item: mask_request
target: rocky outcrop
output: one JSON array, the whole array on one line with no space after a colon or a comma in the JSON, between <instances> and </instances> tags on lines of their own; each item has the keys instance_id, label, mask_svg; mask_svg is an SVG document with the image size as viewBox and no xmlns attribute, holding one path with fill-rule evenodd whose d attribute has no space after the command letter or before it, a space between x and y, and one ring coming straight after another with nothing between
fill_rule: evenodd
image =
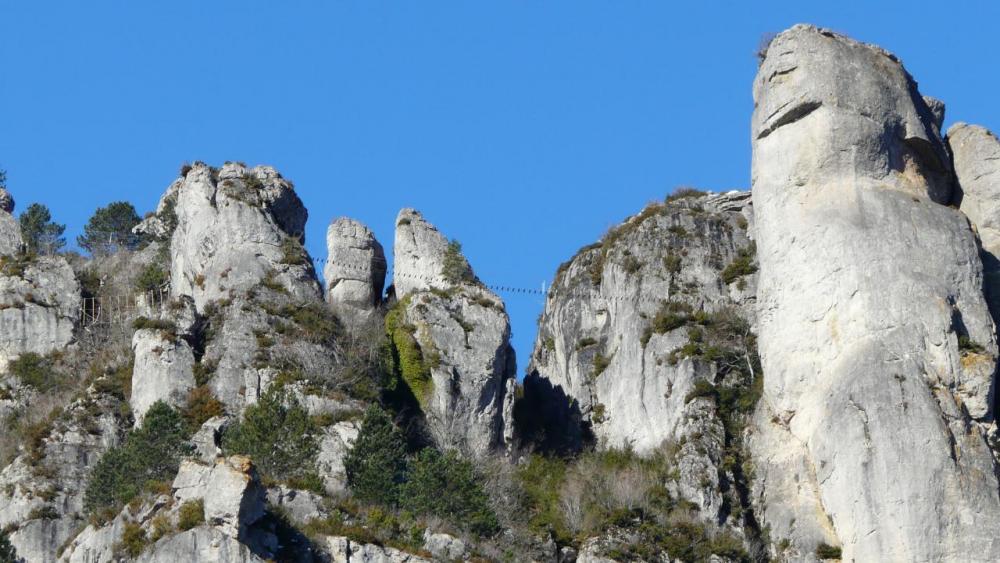
<instances>
[{"instance_id":1,"label":"rocky outcrop","mask_svg":"<svg viewBox=\"0 0 1000 563\"><path fill-rule=\"evenodd\" d=\"M326 299L343 323L353 325L370 319L380 303L384 286L387 264L382 246L368 227L353 219L342 217L332 222L328 228L327 237L328 260L324 272L326 284Z\"/></svg>"},{"instance_id":2,"label":"rocky outcrop","mask_svg":"<svg viewBox=\"0 0 1000 563\"><path fill-rule=\"evenodd\" d=\"M264 516L265 491L249 459L234 455L207 464L192 460L184 460L172 485L173 499L163 494L140 503L131 503L110 521L102 526L89 525L67 544L59 560L70 563L100 563L120 560L123 537L128 526L137 526L145 532L143 552L130 560L147 562L206 561L215 563L260 562L272 559L267 547L274 544L274 538L265 531L251 527ZM192 528L190 523L179 529L181 512L186 503L200 503L205 520Z\"/></svg>"},{"instance_id":3,"label":"rocky outcrop","mask_svg":"<svg viewBox=\"0 0 1000 563\"><path fill-rule=\"evenodd\" d=\"M184 176L182 184L169 190L165 197L176 198L174 209L177 220L171 243L171 290L175 297L185 295L193 298L200 313L209 302L225 299L254 288L266 280L299 298L316 299L320 294L311 260L302 246L307 213L290 183L271 167L261 166L251 168L229 162L220 170L197 162Z\"/></svg>"},{"instance_id":4,"label":"rocky outcrop","mask_svg":"<svg viewBox=\"0 0 1000 563\"><path fill-rule=\"evenodd\" d=\"M773 39L754 83L753 148L753 193L761 274L758 287L760 352L766 377L752 445L757 478L756 491L772 541L788 547L783 556L811 560L819 543L841 547L844 561L990 561L1000 559L1000 504L994 457L985 438L992 417L992 388L997 352L994 329L982 292L983 273L975 237L962 213L945 206L952 197L951 169L935 116L898 60L888 52L815 27L797 26Z\"/></svg>"},{"instance_id":5,"label":"rocky outcrop","mask_svg":"<svg viewBox=\"0 0 1000 563\"><path fill-rule=\"evenodd\" d=\"M63 349L74 340L74 328L78 319L80 302L80 287L72 269L63 257L35 257L23 256L0 257L0 370L4 369L9 361L26 352L44 354Z\"/></svg>"},{"instance_id":6,"label":"rocky outcrop","mask_svg":"<svg viewBox=\"0 0 1000 563\"><path fill-rule=\"evenodd\" d=\"M247 528L261 518L265 511L264 503L266 495L250 459L242 456L234 456L220 459L209 465L193 460L183 460L172 485L175 497L180 503L199 500L203 502L205 521L232 537L243 539Z\"/></svg>"},{"instance_id":7,"label":"rocky outcrop","mask_svg":"<svg viewBox=\"0 0 1000 563\"><path fill-rule=\"evenodd\" d=\"M398 302L386 317L386 327L396 349L400 374L419 406L432 439L441 448L454 448L471 455L483 455L503 445L511 433L512 421L504 416L514 399L515 357L510 342L510 323L502 301L477 281L464 256L416 212L404 209L397 220L394 273Z\"/></svg>"},{"instance_id":8,"label":"rocky outcrop","mask_svg":"<svg viewBox=\"0 0 1000 563\"><path fill-rule=\"evenodd\" d=\"M599 243L586 247L561 267L548 295L524 386L533 412L550 414L547 421L531 421L547 428L547 441L562 440L567 448L576 449L588 433L599 443L611 447L630 446L645 454L667 441L677 442L688 428L691 409L701 408L688 397L700 380L715 383L720 367L700 354L678 352L692 339L705 331L693 317L732 312L738 318L751 319L755 282L752 245L748 226L753 214L748 192L708 195L691 192L651 205L611 231Z\"/></svg>"},{"instance_id":9,"label":"rocky outcrop","mask_svg":"<svg viewBox=\"0 0 1000 563\"><path fill-rule=\"evenodd\" d=\"M451 254L454 261L450 280L445 273L449 242L436 228L424 219L421 213L413 209L403 208L397 216L394 243L393 283L396 297L400 300L412 292L434 288L444 290L451 288L456 280L464 276L471 279L471 271L461 255Z\"/></svg>"},{"instance_id":10,"label":"rocky outcrop","mask_svg":"<svg viewBox=\"0 0 1000 563\"><path fill-rule=\"evenodd\" d=\"M0 528L7 529L11 542L25 561L54 561L58 550L76 531L83 516L84 486L90 469L103 453L117 445L119 424L114 415L119 405L105 397L89 393L69 404L46 432L41 433L36 443L26 445L26 451L0 472Z\"/></svg>"},{"instance_id":11,"label":"rocky outcrop","mask_svg":"<svg viewBox=\"0 0 1000 563\"><path fill-rule=\"evenodd\" d=\"M324 547L330 563L431 563L431 559L416 555L410 554L394 548L356 542L346 537L336 536L326 536Z\"/></svg>"},{"instance_id":12,"label":"rocky outcrop","mask_svg":"<svg viewBox=\"0 0 1000 563\"><path fill-rule=\"evenodd\" d=\"M343 494L347 489L347 481L344 463L345 458L353 446L360 428L356 422L350 421L344 421L325 428L319 442L319 451L317 457L318 472L323 481L326 492L331 495Z\"/></svg>"},{"instance_id":13,"label":"rocky outcrop","mask_svg":"<svg viewBox=\"0 0 1000 563\"><path fill-rule=\"evenodd\" d=\"M6 189L0 188L0 256L8 256L16 254L23 249L23 245L19 223L13 216L15 205L14 199Z\"/></svg>"},{"instance_id":14,"label":"rocky outcrop","mask_svg":"<svg viewBox=\"0 0 1000 563\"><path fill-rule=\"evenodd\" d=\"M994 320L1000 319L1000 142L994 134L980 126L957 123L948 130L947 140L953 156L953 165L957 180L956 191L953 201L958 204L960 209L973 223L981 240L986 296Z\"/></svg>"},{"instance_id":15,"label":"rocky outcrop","mask_svg":"<svg viewBox=\"0 0 1000 563\"><path fill-rule=\"evenodd\" d=\"M184 405L189 392L197 385L193 375L194 355L190 345L168 330L152 328L138 330L133 334L132 345L135 360L132 378L130 402L135 419L136 427L140 425L145 414L154 403L161 400L173 407L179 407Z\"/></svg>"}]
</instances>

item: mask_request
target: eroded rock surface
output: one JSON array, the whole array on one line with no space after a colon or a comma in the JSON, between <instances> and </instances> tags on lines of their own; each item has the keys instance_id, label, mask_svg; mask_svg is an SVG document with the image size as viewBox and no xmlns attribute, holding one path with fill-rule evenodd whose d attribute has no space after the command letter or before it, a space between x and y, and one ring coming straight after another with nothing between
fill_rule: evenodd
<instances>
[{"instance_id":1,"label":"eroded rock surface","mask_svg":"<svg viewBox=\"0 0 1000 563\"><path fill-rule=\"evenodd\" d=\"M464 257L431 225L416 211L404 209L397 220L394 273L398 303L386 317L386 326L398 353L401 375L419 404L432 438L441 448L454 448L471 455L482 455L503 445L512 433L513 420L503 414L513 403L516 363L513 349L510 344L510 323L501 299L478 282Z\"/></svg>"},{"instance_id":2,"label":"eroded rock surface","mask_svg":"<svg viewBox=\"0 0 1000 563\"><path fill-rule=\"evenodd\" d=\"M327 286L326 299L343 322L353 324L369 319L380 304L384 285L387 265L383 249L370 229L358 221L347 218L339 218L330 224L327 235L328 261L324 270L324 275Z\"/></svg>"},{"instance_id":3,"label":"eroded rock surface","mask_svg":"<svg viewBox=\"0 0 1000 563\"><path fill-rule=\"evenodd\" d=\"M760 505L771 536L791 559L812 559L820 542L842 547L844 561L991 561L1000 558L1000 505L994 458L984 436L992 416L992 382L997 352L993 326L982 291L983 272L974 235L964 215L945 206L952 197L951 168L939 132L939 121L897 59L887 52L814 27L797 26L773 39L754 83L753 188L760 273L758 293L760 349L766 378L752 446Z\"/></svg>"},{"instance_id":4,"label":"eroded rock surface","mask_svg":"<svg viewBox=\"0 0 1000 563\"><path fill-rule=\"evenodd\" d=\"M953 162L957 183L954 200L973 223L981 240L985 280L986 297L995 321L1000 318L1000 142L994 134L980 126L957 123L948 130L947 140L953 156Z\"/></svg>"},{"instance_id":5,"label":"eroded rock surface","mask_svg":"<svg viewBox=\"0 0 1000 563\"><path fill-rule=\"evenodd\" d=\"M0 370L4 369L9 361L26 352L34 352L42 355L63 349L74 340L74 328L78 319L81 298L79 284L72 269L63 257L21 257L9 257L0 264Z\"/></svg>"},{"instance_id":6,"label":"eroded rock surface","mask_svg":"<svg viewBox=\"0 0 1000 563\"><path fill-rule=\"evenodd\" d=\"M166 197L176 198L175 212L178 222L171 241L171 282L173 296L190 295L201 313L209 302L229 298L233 292L240 293L255 287L266 279L299 298L315 298L319 296L319 288L311 260L302 247L307 213L291 184L269 166L248 167L230 162L218 170L197 162L184 176L182 185L169 189Z\"/></svg>"}]
</instances>

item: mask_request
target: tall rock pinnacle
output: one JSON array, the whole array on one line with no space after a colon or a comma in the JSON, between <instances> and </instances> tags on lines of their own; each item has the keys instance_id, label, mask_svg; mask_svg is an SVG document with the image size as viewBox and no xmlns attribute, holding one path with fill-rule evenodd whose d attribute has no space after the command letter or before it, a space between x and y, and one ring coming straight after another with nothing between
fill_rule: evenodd
<instances>
[{"instance_id":1,"label":"tall rock pinnacle","mask_svg":"<svg viewBox=\"0 0 1000 563\"><path fill-rule=\"evenodd\" d=\"M995 461L986 440L987 425L992 422L992 380L998 355L993 326L982 291L983 272L975 237L965 216L950 207L953 185L949 159L939 131L940 106L929 107L898 59L885 51L815 27L798 25L774 38L754 82L753 147L753 185L760 273L758 290L760 351L764 372L764 394L756 418L752 446L764 523L774 539L788 539L791 559L812 559L819 543L842 547L844 561L995 561L1000 559L1000 504Z\"/></svg>"},{"instance_id":2,"label":"tall rock pinnacle","mask_svg":"<svg viewBox=\"0 0 1000 563\"><path fill-rule=\"evenodd\" d=\"M387 264L382 246L368 227L353 219L343 217L331 222L327 234L327 245L329 258L323 273L327 284L326 299L343 322L351 323L369 318L380 302L384 285Z\"/></svg>"}]
</instances>

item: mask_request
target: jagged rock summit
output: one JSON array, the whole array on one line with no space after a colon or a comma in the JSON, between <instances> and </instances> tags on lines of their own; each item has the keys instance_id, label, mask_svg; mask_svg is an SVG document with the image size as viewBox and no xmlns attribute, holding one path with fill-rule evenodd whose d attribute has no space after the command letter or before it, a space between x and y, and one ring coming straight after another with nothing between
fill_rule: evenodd
<instances>
[{"instance_id":1,"label":"jagged rock summit","mask_svg":"<svg viewBox=\"0 0 1000 563\"><path fill-rule=\"evenodd\" d=\"M442 448L454 448L471 455L482 456L512 441L516 361L510 342L510 323L502 300L479 282L457 244L451 243L417 211L406 208L399 213L396 224L394 255L394 283L398 304L386 316L386 327L398 353L400 373L420 407L433 440Z\"/></svg>"},{"instance_id":2,"label":"jagged rock summit","mask_svg":"<svg viewBox=\"0 0 1000 563\"><path fill-rule=\"evenodd\" d=\"M326 283L326 299L343 322L356 323L370 319L382 300L387 264L382 246L368 227L356 220L344 217L332 221L327 232L328 259L324 272Z\"/></svg>"},{"instance_id":3,"label":"jagged rock summit","mask_svg":"<svg viewBox=\"0 0 1000 563\"><path fill-rule=\"evenodd\" d=\"M250 168L238 163L227 163L219 170L197 162L166 192L164 201L174 197L173 212L177 218L171 244L171 288L174 296L186 295L192 297L198 310L203 311L208 302L228 298L232 292L244 292L269 277L294 296L305 299L319 297L319 288L311 260L302 248L307 212L290 183L271 167L261 166Z\"/></svg>"},{"instance_id":4,"label":"jagged rock summit","mask_svg":"<svg viewBox=\"0 0 1000 563\"><path fill-rule=\"evenodd\" d=\"M813 560L818 544L840 547L845 561L994 561L1000 558L1000 506L995 457L986 439L993 416L993 380L998 355L993 323L982 292L983 272L976 241L967 219L951 207L953 181L950 160L939 132L939 113L929 106L897 58L883 50L816 27L799 25L775 37L754 81L753 150L753 192L760 271L758 298L760 352L765 376L752 445L760 507L773 541L785 541L787 558Z\"/></svg>"}]
</instances>

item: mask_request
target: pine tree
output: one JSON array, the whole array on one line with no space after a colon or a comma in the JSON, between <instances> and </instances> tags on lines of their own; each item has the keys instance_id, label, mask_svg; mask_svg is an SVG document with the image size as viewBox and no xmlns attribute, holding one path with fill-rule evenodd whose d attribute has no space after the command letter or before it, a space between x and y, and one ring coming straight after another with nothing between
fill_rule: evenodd
<instances>
[{"instance_id":1,"label":"pine tree","mask_svg":"<svg viewBox=\"0 0 1000 563\"><path fill-rule=\"evenodd\" d=\"M19 217L19 221L22 238L28 252L35 254L53 254L60 251L66 244L63 234L66 227L52 221L51 213L46 206L38 203L32 203Z\"/></svg>"},{"instance_id":2,"label":"pine tree","mask_svg":"<svg viewBox=\"0 0 1000 563\"><path fill-rule=\"evenodd\" d=\"M133 206L129 202L119 201L97 210L84 227L84 234L78 237L77 241L80 247L95 255L103 255L112 253L120 249L132 250L138 247L138 238L132 233L132 229L141 221Z\"/></svg>"},{"instance_id":3,"label":"pine tree","mask_svg":"<svg viewBox=\"0 0 1000 563\"><path fill-rule=\"evenodd\" d=\"M344 463L348 485L359 500L378 503L390 506L396 505L399 498L399 487L405 475L405 442L402 435L386 412L377 406L372 406L366 412L354 446L345 458Z\"/></svg>"},{"instance_id":4,"label":"pine tree","mask_svg":"<svg viewBox=\"0 0 1000 563\"><path fill-rule=\"evenodd\" d=\"M0 529L0 563L17 563L20 561L18 557L15 549L2 529Z\"/></svg>"}]
</instances>

